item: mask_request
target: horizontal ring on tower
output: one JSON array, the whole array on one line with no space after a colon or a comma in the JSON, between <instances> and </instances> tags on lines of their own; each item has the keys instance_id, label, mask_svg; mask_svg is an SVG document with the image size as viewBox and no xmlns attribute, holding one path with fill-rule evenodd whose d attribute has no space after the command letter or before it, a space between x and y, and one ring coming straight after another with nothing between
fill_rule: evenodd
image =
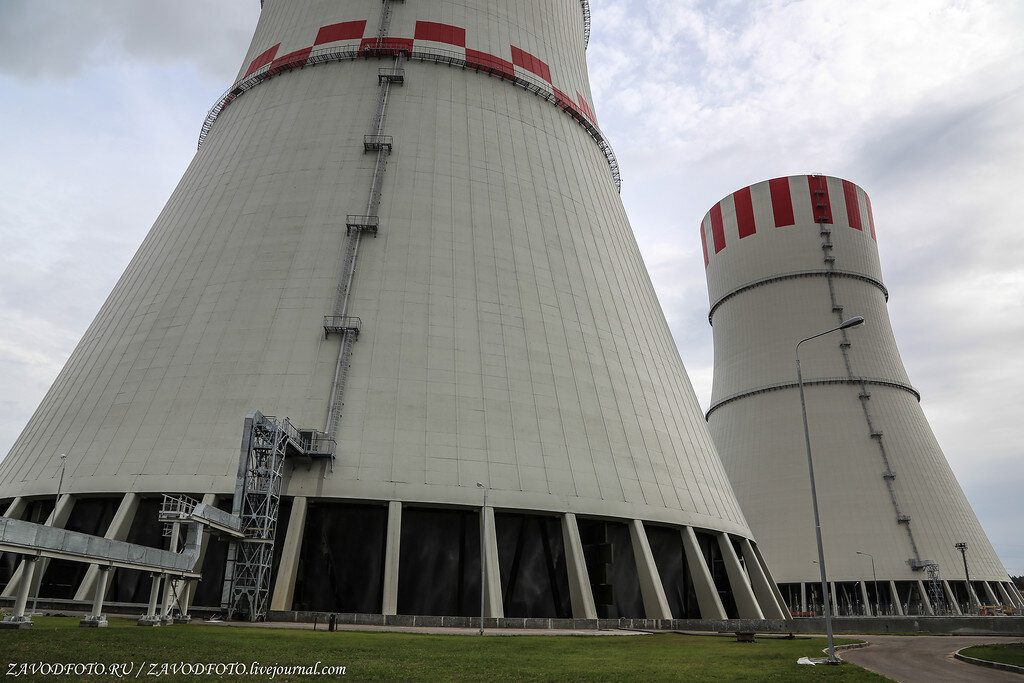
<instances>
[{"instance_id":1,"label":"horizontal ring on tower","mask_svg":"<svg viewBox=\"0 0 1024 683\"><path fill-rule=\"evenodd\" d=\"M919 402L921 397L919 392L910 385L895 381L881 378L857 377L828 377L803 380L804 386L817 385L832 385L841 384L862 385L885 386L903 390L913 395ZM729 396L711 405L705 415L706 421L714 411L725 405L750 396L797 387L798 382L785 382L768 385Z\"/></svg>"},{"instance_id":2,"label":"horizontal ring on tower","mask_svg":"<svg viewBox=\"0 0 1024 683\"><path fill-rule=\"evenodd\" d=\"M708 317L709 322L713 325L712 316L722 303L745 291L784 280L821 276L847 278L864 281L878 288L883 294L887 302L889 295L887 288L878 280L860 273L846 271L821 269L823 270L809 270L786 273L757 280L743 285L727 293L711 305Z\"/></svg>"},{"instance_id":3,"label":"horizontal ring on tower","mask_svg":"<svg viewBox=\"0 0 1024 683\"><path fill-rule=\"evenodd\" d=\"M551 83L549 78L533 78L523 71L516 73L513 63L488 55L473 56L431 47L413 47L413 40L388 37L379 41L380 45L374 46L375 39L364 39L360 43L317 49L306 48L267 62L238 81L221 96L208 112L201 128L197 147L201 147L221 112L237 98L266 80L278 75L308 66L373 57L401 55L410 60L430 62L488 73L528 91L552 103L579 123L597 144L608 164L617 190L621 191L621 177L618 162L610 144L596 125L593 114L584 99L578 104ZM534 60L546 68L543 62Z\"/></svg>"}]
</instances>

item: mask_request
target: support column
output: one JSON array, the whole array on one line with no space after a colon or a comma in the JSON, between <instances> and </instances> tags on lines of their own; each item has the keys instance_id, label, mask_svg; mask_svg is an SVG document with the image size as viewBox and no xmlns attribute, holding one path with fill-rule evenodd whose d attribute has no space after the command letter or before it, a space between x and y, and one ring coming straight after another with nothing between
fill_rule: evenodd
<instances>
[{"instance_id":1,"label":"support column","mask_svg":"<svg viewBox=\"0 0 1024 683\"><path fill-rule=\"evenodd\" d=\"M633 519L629 526L632 547L641 590L646 618L651 619L673 619L664 589L642 520Z\"/></svg>"},{"instance_id":2,"label":"support column","mask_svg":"<svg viewBox=\"0 0 1024 683\"><path fill-rule=\"evenodd\" d=\"M965 581L966 586L971 600L973 601L971 604L972 613L976 613L972 610L976 610L982 603L974 588L973 583Z\"/></svg>"},{"instance_id":3,"label":"support column","mask_svg":"<svg viewBox=\"0 0 1024 683\"><path fill-rule=\"evenodd\" d=\"M291 610L293 601L298 567L304 534L307 509L307 497L297 496L292 499L292 506L282 547L278 571L273 590L270 606L270 610L279 611Z\"/></svg>"},{"instance_id":4,"label":"support column","mask_svg":"<svg viewBox=\"0 0 1024 683\"><path fill-rule=\"evenodd\" d=\"M166 575L164 582L164 589L161 604L160 617L164 623L170 623L171 619L171 613L175 596L175 589L181 581ZM179 522L173 522L171 528L171 535L169 540L168 547L171 552L177 552L181 526Z\"/></svg>"},{"instance_id":5,"label":"support column","mask_svg":"<svg viewBox=\"0 0 1024 683\"><path fill-rule=\"evenodd\" d=\"M743 570L728 534L719 531L716 535L720 551L722 555L739 618L744 619L764 619L764 615L759 606L747 577Z\"/></svg>"},{"instance_id":6,"label":"support column","mask_svg":"<svg viewBox=\"0 0 1024 683\"><path fill-rule=\"evenodd\" d=\"M773 582L767 577L761 564L753 549L752 545L747 537L740 540L740 548L751 586L757 601L765 618L772 619L790 619L789 611L784 607L785 603L780 592L778 596L773 589Z\"/></svg>"},{"instance_id":7,"label":"support column","mask_svg":"<svg viewBox=\"0 0 1024 683\"><path fill-rule=\"evenodd\" d=\"M47 519L44 525L59 528L63 528L69 517L74 504L74 497L70 494L62 494ZM24 570L25 561L23 560L15 571L0 597L5 598L12 598L19 589L20 580ZM40 566L35 568L36 579L40 580L48 565L48 559L44 558L40 560Z\"/></svg>"},{"instance_id":8,"label":"support column","mask_svg":"<svg viewBox=\"0 0 1024 683\"><path fill-rule=\"evenodd\" d=\"M488 506L481 511L481 525L482 559L485 564L485 583L483 587L485 600L485 616L500 618L504 616L496 532L496 528L493 507Z\"/></svg>"},{"instance_id":9,"label":"support column","mask_svg":"<svg viewBox=\"0 0 1024 683\"><path fill-rule=\"evenodd\" d=\"M157 613L157 605L161 591L161 582L164 578L164 575L153 573L152 578L150 596L146 614L136 622L140 626L161 626L161 621L160 617Z\"/></svg>"},{"instance_id":10,"label":"support column","mask_svg":"<svg viewBox=\"0 0 1024 683\"><path fill-rule=\"evenodd\" d=\"M25 611L31 586L36 573L39 569L40 562L38 558L33 556L25 556L19 568L23 573L24 579L19 583L14 605L11 615L4 618L0 624L0 628L33 628L31 618L25 616Z\"/></svg>"},{"instance_id":11,"label":"support column","mask_svg":"<svg viewBox=\"0 0 1024 683\"><path fill-rule=\"evenodd\" d=\"M962 611L959 605L958 601L947 580L942 580L942 584L947 601L956 615L962 615Z\"/></svg>"},{"instance_id":12,"label":"support column","mask_svg":"<svg viewBox=\"0 0 1024 683\"><path fill-rule=\"evenodd\" d=\"M18 497L11 501L4 512L3 516L8 518L19 519L27 506L27 500L23 497Z\"/></svg>"},{"instance_id":13,"label":"support column","mask_svg":"<svg viewBox=\"0 0 1024 683\"><path fill-rule=\"evenodd\" d=\"M693 583L702 619L725 620L727 616L716 587L692 527L686 526L681 532L685 556L691 579Z\"/></svg>"},{"instance_id":14,"label":"support column","mask_svg":"<svg viewBox=\"0 0 1024 683\"><path fill-rule=\"evenodd\" d=\"M597 619L597 613L576 519L574 513L565 513L562 517L562 531L573 617L577 619Z\"/></svg>"},{"instance_id":15,"label":"support column","mask_svg":"<svg viewBox=\"0 0 1024 683\"><path fill-rule=\"evenodd\" d=\"M180 612L179 616L175 617L173 621L176 624L185 624L190 623L191 617L188 611L190 603L191 592L193 587L194 581L187 580L182 583L181 593L178 602Z\"/></svg>"},{"instance_id":16,"label":"support column","mask_svg":"<svg viewBox=\"0 0 1024 683\"><path fill-rule=\"evenodd\" d=\"M388 507L388 519L386 535L384 576L383 583L382 614L387 615L397 615L401 529L402 505L401 501L390 501Z\"/></svg>"},{"instance_id":17,"label":"support column","mask_svg":"<svg viewBox=\"0 0 1024 683\"><path fill-rule=\"evenodd\" d=\"M92 610L88 616L80 621L79 627L108 627L108 620L103 616L102 611L105 593L112 570L110 567L99 567L97 571L97 576L94 582L94 593Z\"/></svg>"},{"instance_id":18,"label":"support column","mask_svg":"<svg viewBox=\"0 0 1024 683\"><path fill-rule=\"evenodd\" d=\"M918 589L921 596L922 603L925 607L926 613L928 615L935 615L934 609L931 603L924 585L923 580L918 579L916 583Z\"/></svg>"},{"instance_id":19,"label":"support column","mask_svg":"<svg viewBox=\"0 0 1024 683\"><path fill-rule=\"evenodd\" d=\"M896 613L903 617L903 601L899 599L899 591L896 590L896 582L890 580L889 585L889 592L892 597L893 602L896 606Z\"/></svg>"},{"instance_id":20,"label":"support column","mask_svg":"<svg viewBox=\"0 0 1024 683\"><path fill-rule=\"evenodd\" d=\"M1011 583L1009 586L1011 593L1016 596L1017 604L1018 607L1024 608L1024 596L1019 589L1015 584Z\"/></svg>"},{"instance_id":21,"label":"support column","mask_svg":"<svg viewBox=\"0 0 1024 683\"><path fill-rule=\"evenodd\" d=\"M983 585L988 601L988 605L993 605L998 604L999 600L992 588L989 581L984 581Z\"/></svg>"},{"instance_id":22,"label":"support column","mask_svg":"<svg viewBox=\"0 0 1024 683\"><path fill-rule=\"evenodd\" d=\"M757 560L760 567L774 594L779 606L783 612L785 620L792 619L792 615L787 602L783 596L779 587L761 553L758 547L754 542L750 542L750 546Z\"/></svg>"},{"instance_id":23,"label":"support column","mask_svg":"<svg viewBox=\"0 0 1024 683\"><path fill-rule=\"evenodd\" d=\"M833 582L828 582L828 586L830 597L832 613L833 616L838 616L838 606L835 583Z\"/></svg>"},{"instance_id":24,"label":"support column","mask_svg":"<svg viewBox=\"0 0 1024 683\"><path fill-rule=\"evenodd\" d=\"M862 580L858 583L860 583L861 594L863 602L864 608L864 612L866 616L875 616L872 611L868 594L866 587L866 582Z\"/></svg>"},{"instance_id":25,"label":"support column","mask_svg":"<svg viewBox=\"0 0 1024 683\"><path fill-rule=\"evenodd\" d=\"M806 583L800 581L800 589L801 611L806 614L808 610L807 606L807 602Z\"/></svg>"},{"instance_id":26,"label":"support column","mask_svg":"<svg viewBox=\"0 0 1024 683\"><path fill-rule=\"evenodd\" d=\"M137 511L140 497L135 493L129 492L124 494L118 508L105 533L104 538L120 541L126 540ZM99 566L95 564L90 564L74 596L75 601L85 601L89 599L90 594L94 593L95 585L99 571ZM109 576L107 580L109 586Z\"/></svg>"},{"instance_id":27,"label":"support column","mask_svg":"<svg viewBox=\"0 0 1024 683\"><path fill-rule=\"evenodd\" d=\"M996 584L998 588L1000 596L1002 599L1002 605L1009 607L1015 607L1014 602L1010 596L1003 582L997 582Z\"/></svg>"}]
</instances>

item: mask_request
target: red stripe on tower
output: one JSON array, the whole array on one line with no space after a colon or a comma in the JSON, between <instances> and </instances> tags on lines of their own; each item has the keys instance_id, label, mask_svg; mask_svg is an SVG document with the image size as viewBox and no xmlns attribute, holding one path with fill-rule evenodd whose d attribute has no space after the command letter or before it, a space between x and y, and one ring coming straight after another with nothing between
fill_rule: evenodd
<instances>
[{"instance_id":1,"label":"red stripe on tower","mask_svg":"<svg viewBox=\"0 0 1024 683\"><path fill-rule=\"evenodd\" d=\"M860 212L858 194L856 185L846 180L842 180L845 201L847 209L847 214L850 226L858 230L863 230Z\"/></svg>"},{"instance_id":2,"label":"red stripe on tower","mask_svg":"<svg viewBox=\"0 0 1024 683\"><path fill-rule=\"evenodd\" d=\"M466 62L469 67L511 79L514 78L514 67L512 63L489 53L474 50L466 48Z\"/></svg>"},{"instance_id":3,"label":"red stripe on tower","mask_svg":"<svg viewBox=\"0 0 1024 683\"><path fill-rule=\"evenodd\" d=\"M365 31L366 20L352 21L326 25L320 28L313 46L326 43L344 40L354 40L361 39Z\"/></svg>"},{"instance_id":4,"label":"red stripe on tower","mask_svg":"<svg viewBox=\"0 0 1024 683\"><path fill-rule=\"evenodd\" d=\"M416 21L414 37L417 40L426 40L445 43L455 45L461 47L465 47L466 43L466 29L455 26L442 23L423 21Z\"/></svg>"},{"instance_id":5,"label":"red stripe on tower","mask_svg":"<svg viewBox=\"0 0 1024 683\"><path fill-rule=\"evenodd\" d=\"M755 234L756 230L750 187L746 187L733 193L733 196L737 219L739 237L742 238Z\"/></svg>"},{"instance_id":6,"label":"red stripe on tower","mask_svg":"<svg viewBox=\"0 0 1024 683\"><path fill-rule=\"evenodd\" d=\"M714 250L716 254L725 248L726 244L725 239L721 207L720 203L714 206L710 212L712 227L712 234L714 246Z\"/></svg>"},{"instance_id":7,"label":"red stripe on tower","mask_svg":"<svg viewBox=\"0 0 1024 683\"><path fill-rule=\"evenodd\" d=\"M813 214L815 223L832 223L833 221L827 182L824 176L816 175L807 175Z\"/></svg>"},{"instance_id":8,"label":"red stripe on tower","mask_svg":"<svg viewBox=\"0 0 1024 683\"><path fill-rule=\"evenodd\" d=\"M877 242L871 202L870 198L865 192L865 197L868 216L868 221L870 232L871 238Z\"/></svg>"},{"instance_id":9,"label":"red stripe on tower","mask_svg":"<svg viewBox=\"0 0 1024 683\"><path fill-rule=\"evenodd\" d=\"M706 235L706 230L703 221L700 226L700 234L705 266L706 269L709 264L709 257L708 253Z\"/></svg>"},{"instance_id":10,"label":"red stripe on tower","mask_svg":"<svg viewBox=\"0 0 1024 683\"><path fill-rule=\"evenodd\" d=\"M276 53L280 46L280 42L264 51L251 62L245 75L247 77L259 69L272 62Z\"/></svg>"},{"instance_id":11,"label":"red stripe on tower","mask_svg":"<svg viewBox=\"0 0 1024 683\"><path fill-rule=\"evenodd\" d=\"M523 50L515 46L511 46L511 51L513 64L529 71L539 76L549 83L551 83L551 76L549 66L538 58Z\"/></svg>"},{"instance_id":12,"label":"red stripe on tower","mask_svg":"<svg viewBox=\"0 0 1024 683\"><path fill-rule=\"evenodd\" d=\"M795 224L794 212L788 178L783 177L769 180L769 186L774 219L776 227L790 226Z\"/></svg>"},{"instance_id":13,"label":"red stripe on tower","mask_svg":"<svg viewBox=\"0 0 1024 683\"><path fill-rule=\"evenodd\" d=\"M292 52L277 58L272 61L270 67L272 69L280 69L286 71L304 66L313 47L308 47L303 49Z\"/></svg>"}]
</instances>

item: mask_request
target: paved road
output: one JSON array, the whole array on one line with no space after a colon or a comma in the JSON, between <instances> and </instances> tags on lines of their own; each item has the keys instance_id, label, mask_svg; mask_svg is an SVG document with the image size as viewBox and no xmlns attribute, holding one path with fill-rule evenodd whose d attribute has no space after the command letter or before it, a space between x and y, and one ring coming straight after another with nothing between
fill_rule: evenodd
<instances>
[{"instance_id":1,"label":"paved road","mask_svg":"<svg viewBox=\"0 0 1024 683\"><path fill-rule=\"evenodd\" d=\"M840 652L841 658L903 683L928 683L962 681L966 682L989 681L1011 681L1021 683L1024 679L1021 675L969 664L953 659L952 653L962 648L982 644L1004 642L1020 642L1022 638L990 636L889 636L868 635L855 636L871 643L868 647Z\"/></svg>"}]
</instances>

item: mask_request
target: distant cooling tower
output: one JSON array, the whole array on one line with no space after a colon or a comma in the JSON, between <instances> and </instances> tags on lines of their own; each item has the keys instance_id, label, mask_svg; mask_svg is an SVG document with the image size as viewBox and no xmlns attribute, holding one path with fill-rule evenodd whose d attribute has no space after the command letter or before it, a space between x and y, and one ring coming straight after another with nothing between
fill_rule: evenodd
<instances>
[{"instance_id":1,"label":"distant cooling tower","mask_svg":"<svg viewBox=\"0 0 1024 683\"><path fill-rule=\"evenodd\" d=\"M793 352L798 340L836 327L845 319L861 314L867 321L863 327L837 332L802 345L801 352L825 553L833 603L839 614L965 612L981 604L1023 605L938 446L903 367L888 318L870 201L864 190L842 179L815 175L773 179L739 190L715 205L701 223L715 353L713 396L707 416L711 432L745 513L791 609L804 612L822 609L805 446ZM963 559L956 543L965 543L971 584L967 585Z\"/></svg>"},{"instance_id":2,"label":"distant cooling tower","mask_svg":"<svg viewBox=\"0 0 1024 683\"><path fill-rule=\"evenodd\" d=\"M617 192L618 167L593 113L584 53L590 20L587 0L416 0L267 0L237 81L211 111L202 129L200 149L148 236L0 469L0 500L7 514L140 543L161 543L156 516L160 493L191 494L239 513L250 538L231 548L214 538L206 549L195 603L252 611L286 610L470 616L479 611L481 556L488 615L515 617L785 617L785 610L728 483L631 232ZM43 598L87 599L95 572L51 565L42 582ZM150 578L119 570L107 600L145 602ZM68 453L63 495L54 508L62 452ZM11 595L21 575L8 561L5 595Z\"/></svg>"}]
</instances>

